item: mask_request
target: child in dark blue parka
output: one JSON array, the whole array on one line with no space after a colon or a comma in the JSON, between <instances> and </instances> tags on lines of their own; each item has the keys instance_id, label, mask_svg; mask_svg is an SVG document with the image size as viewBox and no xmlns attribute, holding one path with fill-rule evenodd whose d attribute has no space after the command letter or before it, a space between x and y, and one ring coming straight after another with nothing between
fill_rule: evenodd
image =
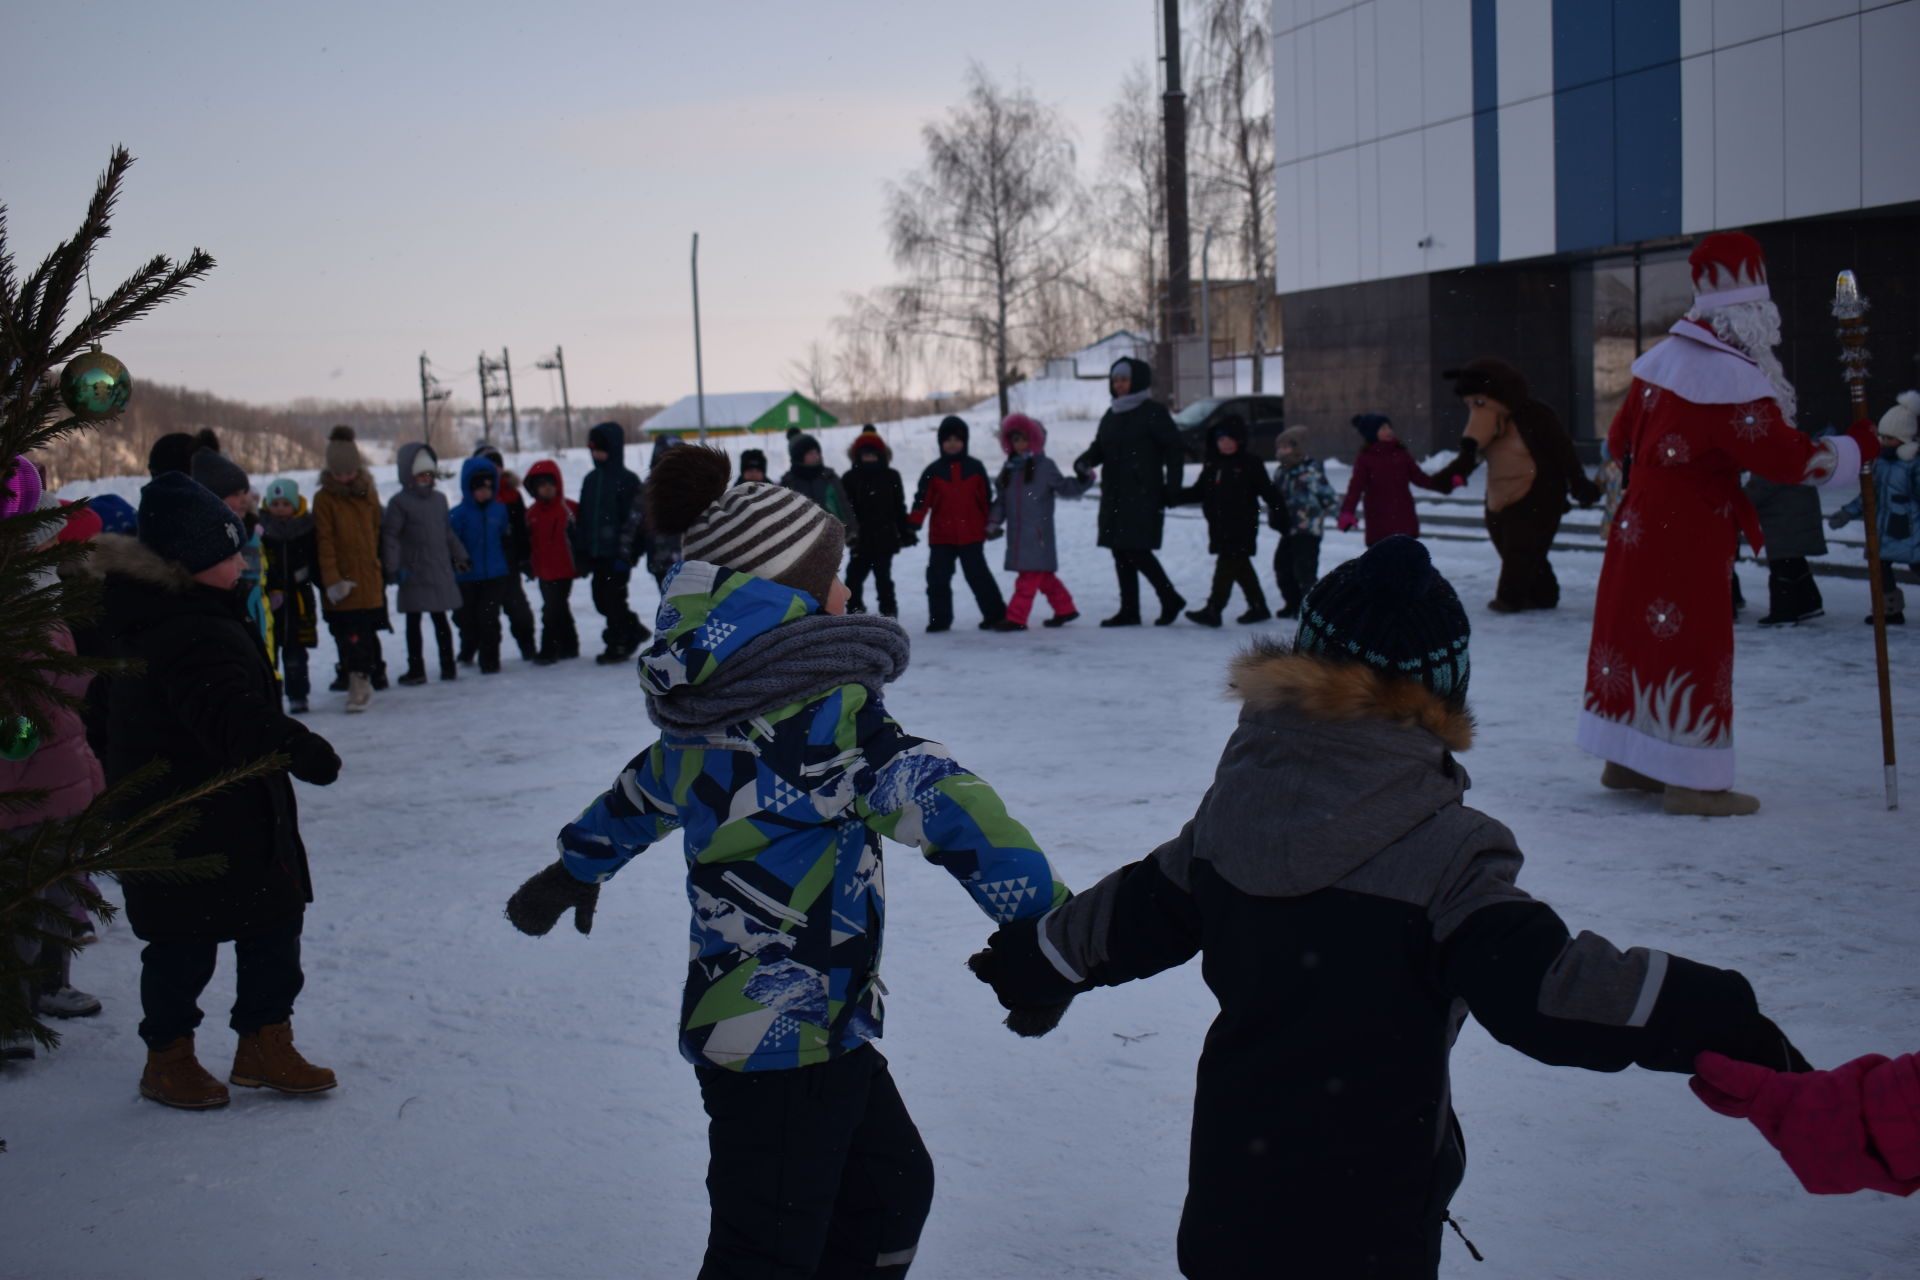
<instances>
[{"instance_id":1,"label":"child in dark blue parka","mask_svg":"<svg viewBox=\"0 0 1920 1280\"><path fill-rule=\"evenodd\" d=\"M463 464L461 475L462 500L450 513L449 520L469 559L468 568L456 575L462 599L463 628L476 653L480 674L496 674L500 671L501 617L512 572L509 513L506 506L494 500L498 479L497 467L486 457L472 457Z\"/></svg>"}]
</instances>

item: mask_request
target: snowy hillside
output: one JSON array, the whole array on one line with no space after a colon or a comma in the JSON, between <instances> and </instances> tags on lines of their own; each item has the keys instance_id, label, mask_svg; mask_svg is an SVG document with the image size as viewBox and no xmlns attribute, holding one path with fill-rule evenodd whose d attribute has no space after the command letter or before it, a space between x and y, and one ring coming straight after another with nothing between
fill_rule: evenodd
<instances>
[{"instance_id":1,"label":"snowy hillside","mask_svg":"<svg viewBox=\"0 0 1920 1280\"><path fill-rule=\"evenodd\" d=\"M693 1074L674 1048L688 913L677 838L630 866L604 893L594 934L522 938L501 917L510 890L553 856L553 834L652 738L632 671L577 662L539 670L510 657L502 675L379 694L369 715L341 715L341 695L319 694L310 720L347 762L337 786L298 788L319 897L308 913L298 1043L342 1078L337 1092L298 1100L244 1090L220 1113L173 1113L138 1097L138 941L118 925L76 960L75 982L105 999L103 1016L65 1025L62 1048L0 1076L8 1230L0 1275L30 1277L643 1277L691 1276L705 1241L705 1123ZM1557 555L1567 603L1552 615L1487 613L1497 568L1485 543L1434 541L1434 555L1470 606L1480 745L1466 756L1474 802L1512 826L1530 859L1522 882L1579 928L1745 971L1769 1011L1817 1064L1920 1049L1920 850L1912 812L1883 809L1864 583L1822 579L1829 617L1798 629L1737 628L1740 782L1766 805L1752 819L1684 820L1598 786L1599 764L1572 746L1599 556ZM890 845L887 1057L935 1158L940 1184L914 1275L929 1280L1121 1280L1173 1276L1195 1060L1213 1008L1196 965L1079 1000L1052 1037L1019 1042L962 963L990 928L946 874ZM1453 1209L1488 1261L1477 1265L1450 1235L1442 1274L1488 1280L1901 1278L1920 1272L1920 1205L1880 1196L1808 1197L1750 1126L1708 1113L1676 1074L1590 1074L1532 1063L1468 1024L1452 1060L1470 1167ZM887 703L909 730L939 739L996 786L1077 889L1176 833L1205 789L1236 710L1221 694L1227 660L1259 628L1098 630L1116 595L1108 557L1094 546L1094 503L1067 503L1060 511L1063 575L1088 618L1060 631L981 634L962 588L959 631L924 636L923 548L896 562L914 660ZM1891 636L1910 806L1920 803L1920 633ZM1191 597L1208 581L1204 523L1184 511L1168 521L1166 563ZM206 1062L225 1074L232 963L223 956L199 1039ZM931 418L887 429L908 480L933 451ZM1060 416L1052 452L1070 459L1093 423ZM582 588L573 603L589 647L600 629ZM1358 554L1359 535L1333 534L1325 564ZM1748 599L1765 600L1764 570L1741 564ZM830 461L843 458L852 427L823 433ZM633 591L644 614L657 598L644 576ZM564 469L575 491L587 459L575 452ZM982 455L987 416L971 414Z\"/></svg>"}]
</instances>

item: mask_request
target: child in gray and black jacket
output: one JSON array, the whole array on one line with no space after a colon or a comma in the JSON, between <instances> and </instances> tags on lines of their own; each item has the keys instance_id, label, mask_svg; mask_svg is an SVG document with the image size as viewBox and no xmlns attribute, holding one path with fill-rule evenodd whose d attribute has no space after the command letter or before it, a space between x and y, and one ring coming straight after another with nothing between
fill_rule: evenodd
<instances>
[{"instance_id":1,"label":"child in gray and black jacket","mask_svg":"<svg viewBox=\"0 0 1920 1280\"><path fill-rule=\"evenodd\" d=\"M1449 1100L1449 1052L1469 1012L1497 1039L1543 1062L1614 1072L1629 1065L1686 1073L1705 1050L1788 1071L1808 1068L1738 974L1642 947L1623 952L1592 932L1572 936L1555 911L1516 886L1522 855L1506 827L1462 802L1469 781L1453 755L1470 747L1468 620L1457 598L1414 538L1391 537L1325 577L1306 598L1294 648L1257 647L1234 662L1231 685L1246 707L1197 812L1174 839L1041 918L1006 925L971 963L1009 1008L1036 1010L1086 989L1150 976L1204 952L1204 977L1222 1006L1201 1053L1194 1109L1189 1191L1178 1244L1182 1274L1210 1278L1272 1274L1276 1247L1297 1275L1418 1277L1436 1274L1448 1204L1464 1172L1464 1145Z\"/></svg>"}]
</instances>

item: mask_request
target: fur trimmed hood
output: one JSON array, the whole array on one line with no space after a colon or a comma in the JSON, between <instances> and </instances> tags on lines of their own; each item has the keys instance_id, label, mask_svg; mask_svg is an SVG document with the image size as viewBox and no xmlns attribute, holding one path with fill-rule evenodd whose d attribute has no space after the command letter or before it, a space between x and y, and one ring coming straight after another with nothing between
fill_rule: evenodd
<instances>
[{"instance_id":1,"label":"fur trimmed hood","mask_svg":"<svg viewBox=\"0 0 1920 1280\"><path fill-rule=\"evenodd\" d=\"M1464 752L1472 747L1475 721L1467 710L1449 703L1415 681L1393 678L1360 663L1337 663L1318 656L1301 654L1274 642L1259 642L1235 658L1229 667L1229 690L1252 711L1292 708L1313 719L1333 722L1375 720L1421 728L1435 736L1451 752Z\"/></svg>"},{"instance_id":2,"label":"fur trimmed hood","mask_svg":"<svg viewBox=\"0 0 1920 1280\"><path fill-rule=\"evenodd\" d=\"M96 577L118 576L171 592L184 592L196 584L183 565L166 559L133 536L118 534L101 534L93 540L91 552L83 562L83 572Z\"/></svg>"},{"instance_id":3,"label":"fur trimmed hood","mask_svg":"<svg viewBox=\"0 0 1920 1280\"><path fill-rule=\"evenodd\" d=\"M1267 644L1242 655L1231 664L1231 692L1245 703L1243 712L1192 823L1193 851L1238 889L1266 897L1297 897L1333 886L1452 805L1460 803L1470 781L1451 753L1472 743L1472 717L1411 681L1398 680L1357 664L1334 662Z\"/></svg>"}]
</instances>

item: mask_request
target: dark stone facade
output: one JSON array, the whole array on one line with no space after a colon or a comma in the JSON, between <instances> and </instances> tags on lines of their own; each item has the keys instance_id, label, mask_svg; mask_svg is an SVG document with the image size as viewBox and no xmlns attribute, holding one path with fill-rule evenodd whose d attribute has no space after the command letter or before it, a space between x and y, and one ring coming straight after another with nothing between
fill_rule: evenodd
<instances>
[{"instance_id":1,"label":"dark stone facade","mask_svg":"<svg viewBox=\"0 0 1920 1280\"><path fill-rule=\"evenodd\" d=\"M1351 460L1360 445L1348 421L1360 412L1385 412L1416 457L1454 446L1465 417L1440 377L1442 371L1477 356L1501 357L1521 370L1535 396L1556 409L1590 462L1607 428L1583 397L1580 361L1592 362L1591 352L1574 350L1576 275L1588 261L1631 251L1631 246L1599 254L1466 269L1295 293L1284 296L1287 421L1308 427L1314 456ZM1852 267L1871 303L1869 407L1876 418L1899 390L1920 385L1920 208L1910 206L1747 228L1766 249L1772 293L1783 314L1782 363L1800 398L1799 424L1814 431L1850 418L1830 310L1836 272Z\"/></svg>"}]
</instances>

